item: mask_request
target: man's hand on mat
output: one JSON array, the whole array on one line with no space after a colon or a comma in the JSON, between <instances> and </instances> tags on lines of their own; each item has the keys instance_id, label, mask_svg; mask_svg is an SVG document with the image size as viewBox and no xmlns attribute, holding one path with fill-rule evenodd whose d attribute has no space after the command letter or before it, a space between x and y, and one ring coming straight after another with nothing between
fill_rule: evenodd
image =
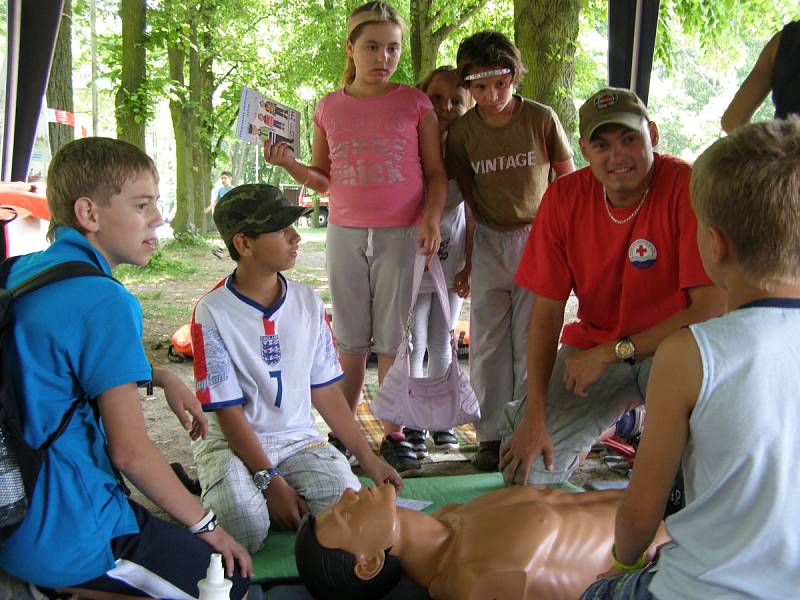
<instances>
[{"instance_id":1,"label":"man's hand on mat","mask_svg":"<svg viewBox=\"0 0 800 600\"><path fill-rule=\"evenodd\" d=\"M296 530L303 516L309 512L308 504L282 476L277 476L272 479L266 493L267 506L271 522L281 528Z\"/></svg>"},{"instance_id":2,"label":"man's hand on mat","mask_svg":"<svg viewBox=\"0 0 800 600\"><path fill-rule=\"evenodd\" d=\"M201 405L195 396L178 377L166 379L162 387L169 407L177 417L183 427L189 433L191 440L205 439L208 432L208 422Z\"/></svg>"},{"instance_id":3,"label":"man's hand on mat","mask_svg":"<svg viewBox=\"0 0 800 600\"><path fill-rule=\"evenodd\" d=\"M575 353L565 359L563 381L567 390L581 397L588 397L586 388L600 378L610 366L617 362L613 349L606 343L591 349Z\"/></svg>"},{"instance_id":4,"label":"man's hand on mat","mask_svg":"<svg viewBox=\"0 0 800 600\"><path fill-rule=\"evenodd\" d=\"M362 467L377 485L381 485L384 483L391 483L395 488L398 496L403 488L403 480L399 473L382 459L371 453L367 458L365 462L359 461Z\"/></svg>"},{"instance_id":5,"label":"man's hand on mat","mask_svg":"<svg viewBox=\"0 0 800 600\"><path fill-rule=\"evenodd\" d=\"M221 526L217 526L213 531L201 534L199 536L221 554L224 560L226 576L231 577L234 572L234 562L238 562L240 573L243 577L253 577L252 559L246 549L233 539Z\"/></svg>"},{"instance_id":6,"label":"man's hand on mat","mask_svg":"<svg viewBox=\"0 0 800 600\"><path fill-rule=\"evenodd\" d=\"M517 470L521 468L520 477L521 485L527 485L529 473L534 461L542 454L546 470L553 470L553 443L550 435L544 428L535 423L529 423L524 418L515 431L510 441L505 447L501 448L499 460L499 468L501 472L508 466L508 470L504 475L505 482L509 485L513 484Z\"/></svg>"}]
</instances>

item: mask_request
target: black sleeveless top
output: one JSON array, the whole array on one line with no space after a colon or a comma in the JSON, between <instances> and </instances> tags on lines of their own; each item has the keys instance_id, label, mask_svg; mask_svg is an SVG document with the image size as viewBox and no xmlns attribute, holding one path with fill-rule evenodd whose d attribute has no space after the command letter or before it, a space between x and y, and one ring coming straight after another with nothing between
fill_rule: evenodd
<instances>
[{"instance_id":1,"label":"black sleeveless top","mask_svg":"<svg viewBox=\"0 0 800 600\"><path fill-rule=\"evenodd\" d=\"M775 118L785 118L792 113L800 113L800 21L795 21L786 25L782 30L773 70L772 87L772 99L775 106Z\"/></svg>"}]
</instances>

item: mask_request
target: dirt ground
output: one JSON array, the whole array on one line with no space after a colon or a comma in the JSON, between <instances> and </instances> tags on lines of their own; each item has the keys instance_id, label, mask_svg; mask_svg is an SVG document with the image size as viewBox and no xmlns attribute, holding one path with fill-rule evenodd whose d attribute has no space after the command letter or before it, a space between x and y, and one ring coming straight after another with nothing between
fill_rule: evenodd
<instances>
[{"instance_id":1,"label":"dirt ground","mask_svg":"<svg viewBox=\"0 0 800 600\"><path fill-rule=\"evenodd\" d=\"M221 240L210 239L209 244L167 249L164 254L178 259L196 269L191 273L178 272L156 277L143 278L134 271L127 271L121 278L130 291L138 297L143 307L144 323L143 344L154 367L167 369L177 375L193 390L192 362L172 362L168 357L170 338L177 328L190 321L192 309L199 298L230 272L235 266L225 252L223 259L212 254L212 249L222 247ZM142 403L148 432L169 462L180 462L191 476L195 474L189 438L167 406L162 392L156 388L155 395ZM316 290L328 302L324 252L324 230L299 229L303 238L297 264L287 275L291 278L306 283ZM579 486L593 480L621 479L597 460L589 460L571 480ZM446 462L425 466L425 475L476 473L468 462ZM159 514L164 514L135 491L133 496ZM574 301L568 305L567 318L573 319L576 307ZM369 368L368 382L377 382L376 368ZM465 303L461 319L468 319L468 302Z\"/></svg>"}]
</instances>

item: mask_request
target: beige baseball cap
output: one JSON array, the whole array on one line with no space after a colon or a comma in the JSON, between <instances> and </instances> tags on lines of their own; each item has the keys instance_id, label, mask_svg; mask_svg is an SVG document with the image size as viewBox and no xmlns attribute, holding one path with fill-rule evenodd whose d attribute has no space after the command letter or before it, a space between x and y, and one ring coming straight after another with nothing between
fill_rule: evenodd
<instances>
[{"instance_id":1,"label":"beige baseball cap","mask_svg":"<svg viewBox=\"0 0 800 600\"><path fill-rule=\"evenodd\" d=\"M608 87L601 90L591 96L579 109L579 130L581 139L589 140L596 129L601 126L608 124L617 124L635 130L640 129L642 116L649 121L646 107L636 94L625 88Z\"/></svg>"}]
</instances>

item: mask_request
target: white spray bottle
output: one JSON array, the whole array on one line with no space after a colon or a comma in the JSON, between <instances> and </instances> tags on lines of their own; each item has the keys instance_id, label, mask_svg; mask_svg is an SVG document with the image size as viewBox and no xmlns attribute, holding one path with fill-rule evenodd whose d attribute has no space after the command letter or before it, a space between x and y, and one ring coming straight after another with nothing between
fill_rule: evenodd
<instances>
[{"instance_id":1,"label":"white spray bottle","mask_svg":"<svg viewBox=\"0 0 800 600\"><path fill-rule=\"evenodd\" d=\"M229 600L232 586L232 582L224 577L221 554L217 553L212 553L210 559L210 563L207 572L206 578L202 579L198 582L199 594L199 600Z\"/></svg>"}]
</instances>

